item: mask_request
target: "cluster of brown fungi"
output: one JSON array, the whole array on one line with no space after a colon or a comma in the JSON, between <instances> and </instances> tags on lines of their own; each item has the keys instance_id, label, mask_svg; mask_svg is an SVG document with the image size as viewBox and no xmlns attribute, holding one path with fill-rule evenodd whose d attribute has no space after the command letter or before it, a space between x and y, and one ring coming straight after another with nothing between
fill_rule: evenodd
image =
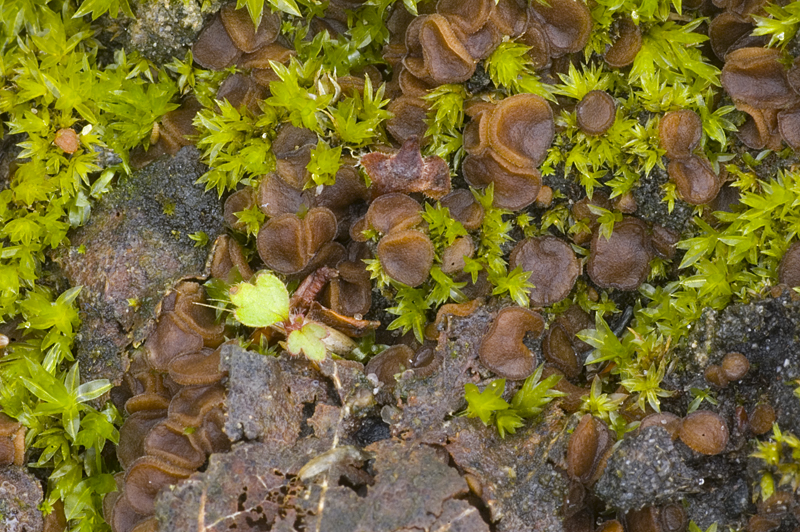
<instances>
[{"instance_id":1,"label":"cluster of brown fungi","mask_svg":"<svg viewBox=\"0 0 800 532\"><path fill-rule=\"evenodd\" d=\"M214 310L206 306L205 290L195 282L183 282L162 301L160 317L154 331L133 358L123 386L115 389L114 401L123 403L127 417L121 428L117 456L123 471L116 475L118 490L105 497L104 504L105 517L115 532L143 532L157 530L157 524L153 515L155 497L162 488L186 478L204 464L210 454L229 451L231 442L223 431L225 391L222 381L225 376L220 370L220 346L225 339L224 325L217 323Z\"/></svg>"},{"instance_id":2,"label":"cluster of brown fungi","mask_svg":"<svg viewBox=\"0 0 800 532\"><path fill-rule=\"evenodd\" d=\"M256 208L267 218L257 233L256 250L264 266L302 285L292 307L354 338L374 331L379 323L363 320L372 307L372 284L364 260L377 257L384 273L396 282L414 288L425 283L435 265L458 281L471 279L462 269L476 251L472 234L458 238L437 257L423 215L423 197L439 201L467 231L479 231L486 213L470 191L452 188L449 165L439 157L422 157L430 105L423 97L438 85L470 81L479 65L506 37L527 44L530 61L545 76L560 69L587 44L593 24L589 10L583 1L443 0L421 3L419 17L395 8L388 21L390 40L383 54L393 73L386 90L393 116L385 126L395 145L378 147L358 160L345 155L334 184L314 187L307 167L319 139L312 130L283 123L272 142L276 170L228 196L224 208L226 224L236 233L248 228L237 214ZM106 516L115 532L154 531L153 500L161 488L191 476L212 453L225 451L231 445L223 431L225 392L218 354L226 332L204 304L203 288L194 283L182 283L165 299L155 331L134 358L125 380L125 420L117 453L124 472L117 476L120 491L105 498ZM588 229L571 235L574 245L591 245L588 259L580 261L569 241L552 235L521 239L510 251L509 266L529 273L531 307L548 307L567 299L584 269L596 288L634 291L649 277L651 259L672 259L679 234L634 216L637 204L629 194L613 202L600 190L571 205L572 218ZM540 169L556 133L553 105L537 95L519 94L497 101L469 100L464 112L469 118L463 133L465 156L460 172L468 185L477 189L494 186L494 206L515 211L550 204L554 191L543 184ZM721 81L737 107L751 117L739 134L747 147L779 149L782 141L800 149L800 62L784 68L776 50L752 47L761 41L750 36L751 18L762 3L729 1L709 27L714 52L725 62ZM540 340L546 375L561 374L562 408L571 414L579 410L588 375L585 364L590 348L576 334L593 326L591 316L573 304L548 325L540 312L516 306L501 308L488 327L478 351L481 363L496 375L518 381L534 373L538 360L530 341ZM202 67L219 70L235 65L245 72L229 75L216 96L257 115L276 75L269 62L286 63L295 52L280 34L280 15L266 13L255 31L246 10L227 5L214 17L193 46L194 58ZM703 124L698 114L686 109L667 113L660 121L659 139L669 161L668 172L681 199L696 206L714 201L723 183L701 151ZM565 465L571 484L563 515L575 530L593 530L592 513L585 511L584 498L602 474L616 437L604 422L586 414L569 439ZM492 292L484 274L464 289L471 301L443 306L426 331L427 344L405 339L371 359L365 369L389 389L406 370L424 378L438 366L432 346L443 314L470 315ZM718 414L700 409L682 419L672 414L636 414L630 397L621 410L644 429L657 424L698 454L721 454L728 444L728 426ZM683 532L688 521L682 506L669 504L633 510L600 526L600 532ZM192 121L201 105L192 97L162 119L151 140L154 148L138 157L141 164L192 143ZM593 89L574 107L578 126L586 136L604 135L615 122L618 107L611 94ZM217 240L210 273L230 284L253 277L253 269L238 238L226 235ZM641 29L630 19L621 19L604 57L611 68L630 66L642 44ZM721 388L747 374L748 359L732 354L705 372L709 382ZM347 12L359 4L332 0L324 18L313 18L312 31L346 32ZM0 461L19 463L24 430L0 418ZM758 404L748 413L737 413L757 436L768 431L776 415L770 406ZM381 84L381 73L371 66L360 74L337 79L343 91L363 91L365 75ZM606 237L592 206L625 213ZM800 267L781 265L781 281L800 286ZM800 266L800 246L787 253ZM359 164L371 180L368 188L359 172Z\"/></svg>"}]
</instances>

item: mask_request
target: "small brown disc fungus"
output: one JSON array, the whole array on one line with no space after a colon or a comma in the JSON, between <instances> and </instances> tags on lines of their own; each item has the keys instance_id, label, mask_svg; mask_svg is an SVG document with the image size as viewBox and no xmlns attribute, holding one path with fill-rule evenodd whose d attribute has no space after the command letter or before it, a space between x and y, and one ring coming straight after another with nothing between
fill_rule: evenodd
<instances>
[{"instance_id":1,"label":"small brown disc fungus","mask_svg":"<svg viewBox=\"0 0 800 532\"><path fill-rule=\"evenodd\" d=\"M180 467L188 469L196 469L202 465L206 459L205 453L199 446L194 435L185 433L183 426L166 418L157 424L148 432L143 444L146 455L153 456Z\"/></svg>"},{"instance_id":2,"label":"small brown disc fungus","mask_svg":"<svg viewBox=\"0 0 800 532\"><path fill-rule=\"evenodd\" d=\"M684 420L679 433L680 439L693 450L706 455L715 455L723 452L728 443L729 435L727 426L722 418L716 413L705 410L698 410L688 415Z\"/></svg>"},{"instance_id":3,"label":"small brown disc fungus","mask_svg":"<svg viewBox=\"0 0 800 532\"><path fill-rule=\"evenodd\" d=\"M368 363L365 369L365 374L375 374L379 381L389 386L394 386L396 383L395 375L413 367L414 351L408 346L404 344L397 344L386 349L382 352L371 359Z\"/></svg>"},{"instance_id":4,"label":"small brown disc fungus","mask_svg":"<svg viewBox=\"0 0 800 532\"><path fill-rule=\"evenodd\" d=\"M778 129L784 141L793 149L797 151L800 150L800 107L793 108L780 111L777 116L778 120Z\"/></svg>"},{"instance_id":5,"label":"small brown disc fungus","mask_svg":"<svg viewBox=\"0 0 800 532\"><path fill-rule=\"evenodd\" d=\"M378 197L371 203L366 215L366 220L368 227L377 231L382 234L387 234L393 231L412 228L422 223L422 207L417 201L405 194L397 193L390 193Z\"/></svg>"},{"instance_id":6,"label":"small brown disc fungus","mask_svg":"<svg viewBox=\"0 0 800 532\"><path fill-rule=\"evenodd\" d=\"M732 352L725 355L721 364L721 370L728 381L737 381L743 379L749 370L750 366L748 359L741 353L736 352Z\"/></svg>"},{"instance_id":7,"label":"small brown disc fungus","mask_svg":"<svg viewBox=\"0 0 800 532\"><path fill-rule=\"evenodd\" d=\"M703 205L713 200L719 192L721 185L720 179L714 172L708 160L697 155L693 155L687 159L670 161L667 168L668 175L675 182L678 195L686 202L693 205Z\"/></svg>"},{"instance_id":8,"label":"small brown disc fungus","mask_svg":"<svg viewBox=\"0 0 800 532\"><path fill-rule=\"evenodd\" d=\"M253 272L248 263L241 247L233 238L228 235L221 235L215 243L211 267L211 272L212 276L232 284L244 280L248 280L253 276Z\"/></svg>"},{"instance_id":9,"label":"small brown disc fungus","mask_svg":"<svg viewBox=\"0 0 800 532\"><path fill-rule=\"evenodd\" d=\"M580 128L586 135L596 136L605 133L613 124L615 120L616 106L614 98L604 91L594 90L587 93L577 105L575 109L577 121Z\"/></svg>"},{"instance_id":10,"label":"small brown disc fungus","mask_svg":"<svg viewBox=\"0 0 800 532\"><path fill-rule=\"evenodd\" d=\"M506 307L499 312L487 334L483 338L480 349L479 354L482 363L498 376L513 380L521 380L533 373L536 365L536 357L523 342L526 335L531 334L538 338L544 330L544 320L538 313L519 307Z\"/></svg>"},{"instance_id":11,"label":"small brown disc fungus","mask_svg":"<svg viewBox=\"0 0 800 532\"><path fill-rule=\"evenodd\" d=\"M582 370L582 366L572 345L568 334L561 325L553 324L548 331L545 336L542 343L542 352L545 359L560 370L569 378L575 378L579 376Z\"/></svg>"},{"instance_id":12,"label":"small brown disc fungus","mask_svg":"<svg viewBox=\"0 0 800 532\"><path fill-rule=\"evenodd\" d=\"M317 134L308 129L296 127L290 124L285 124L280 130L272 145L272 149L276 159L276 172L290 185L298 189L302 189L310 178L310 173L306 168L311 158L311 151L317 144Z\"/></svg>"},{"instance_id":13,"label":"small brown disc fungus","mask_svg":"<svg viewBox=\"0 0 800 532\"><path fill-rule=\"evenodd\" d=\"M766 433L771 430L776 419L776 413L773 407L767 404L761 403L754 408L749 417L749 425L753 433L757 435L761 435Z\"/></svg>"},{"instance_id":14,"label":"small brown disc fungus","mask_svg":"<svg viewBox=\"0 0 800 532\"><path fill-rule=\"evenodd\" d=\"M438 0L436 8L436 12L446 17L454 27L456 27L465 34L471 34L476 32L482 28L495 8L495 2L492 0Z\"/></svg>"},{"instance_id":15,"label":"small brown disc fungus","mask_svg":"<svg viewBox=\"0 0 800 532\"><path fill-rule=\"evenodd\" d=\"M421 138L424 144L425 138L425 134L428 128L427 122L428 103L420 98L409 96L402 96L392 101L386 109L394 115L386 121L386 129L397 142L402 143L414 136Z\"/></svg>"},{"instance_id":16,"label":"small brown disc fungus","mask_svg":"<svg viewBox=\"0 0 800 532\"><path fill-rule=\"evenodd\" d=\"M686 512L682 506L677 504L668 504L660 509L660 516L659 520L662 532L683 532L688 527L688 520Z\"/></svg>"},{"instance_id":17,"label":"small brown disc fungus","mask_svg":"<svg viewBox=\"0 0 800 532\"><path fill-rule=\"evenodd\" d=\"M472 186L478 188L484 188L494 182L493 206L513 210L519 210L529 205L535 201L541 188L541 173L533 166L523 168L509 163L491 149L487 149L485 153L481 156L468 155L464 160L462 167L465 180Z\"/></svg>"},{"instance_id":18,"label":"small brown disc fungus","mask_svg":"<svg viewBox=\"0 0 800 532\"><path fill-rule=\"evenodd\" d=\"M494 27L499 34L506 35L512 38L519 36L525 30L530 15L526 7L524 0L497 0L495 9L492 11L488 24Z\"/></svg>"},{"instance_id":19,"label":"small brown disc fungus","mask_svg":"<svg viewBox=\"0 0 800 532\"><path fill-rule=\"evenodd\" d=\"M484 215L484 210L481 204L478 202L470 191L463 189L457 189L441 199L441 205L448 208L450 215L457 220L469 231L475 230L481 227Z\"/></svg>"},{"instance_id":20,"label":"small brown disc fungus","mask_svg":"<svg viewBox=\"0 0 800 532\"><path fill-rule=\"evenodd\" d=\"M640 27L629 18L625 17L620 20L618 24L619 37L610 47L606 52L604 57L608 65L614 68L622 68L631 64L641 48L642 44L642 36Z\"/></svg>"},{"instance_id":21,"label":"small brown disc fungus","mask_svg":"<svg viewBox=\"0 0 800 532\"><path fill-rule=\"evenodd\" d=\"M572 479L577 480L586 485L590 485L601 475L604 468L608 452L613 444L613 437L610 431L603 421L595 419L591 414L585 414L582 418L573 432L568 443L567 454L567 473Z\"/></svg>"},{"instance_id":22,"label":"small brown disc fungus","mask_svg":"<svg viewBox=\"0 0 800 532\"><path fill-rule=\"evenodd\" d=\"M800 242L794 242L785 253L780 263L778 270L778 275L780 283L784 284L790 287L800 286Z\"/></svg>"},{"instance_id":23,"label":"small brown disc fungus","mask_svg":"<svg viewBox=\"0 0 800 532\"><path fill-rule=\"evenodd\" d=\"M786 70L779 60L781 56L781 50L756 47L748 47L735 50L727 54L726 61L721 74L721 81L724 88L735 102L740 101L759 109L782 109L793 104L797 97L787 81Z\"/></svg>"},{"instance_id":24,"label":"small brown disc fungus","mask_svg":"<svg viewBox=\"0 0 800 532\"><path fill-rule=\"evenodd\" d=\"M543 27L550 41L551 56L556 57L581 51L586 45L592 32L593 22L590 10L585 3L579 0L552 0L546 4L537 2L530 4L531 11Z\"/></svg>"},{"instance_id":25,"label":"small brown disc fungus","mask_svg":"<svg viewBox=\"0 0 800 532\"><path fill-rule=\"evenodd\" d=\"M567 456L567 472L570 477L574 479L579 479L587 476L591 474L591 470L595 460L595 454L597 447L598 433L595 425L598 423L591 414L585 414L581 419L571 436L568 443Z\"/></svg>"},{"instance_id":26,"label":"small brown disc fungus","mask_svg":"<svg viewBox=\"0 0 800 532\"><path fill-rule=\"evenodd\" d=\"M536 238L524 239L515 247L510 256L510 268L521 267L523 271L530 272L529 282L535 285L529 291L532 306L549 306L563 300L571 291L580 273L580 268L575 254L567 243L554 236L546 236Z\"/></svg>"},{"instance_id":27,"label":"small brown disc fungus","mask_svg":"<svg viewBox=\"0 0 800 532\"><path fill-rule=\"evenodd\" d=\"M689 157L700 142L702 133L702 121L698 114L688 109L669 112L663 116L659 124L659 137L661 145L667 153L667 157L674 159L684 159Z\"/></svg>"},{"instance_id":28,"label":"small brown disc fungus","mask_svg":"<svg viewBox=\"0 0 800 532\"><path fill-rule=\"evenodd\" d=\"M444 273L451 274L461 271L465 265L465 258L471 258L475 250L473 240L468 236L458 238L442 252L442 264L441 268Z\"/></svg>"},{"instance_id":29,"label":"small brown disc fungus","mask_svg":"<svg viewBox=\"0 0 800 532\"><path fill-rule=\"evenodd\" d=\"M324 295L324 300L334 312L348 316L362 316L368 312L371 306L371 286L370 277L363 262L344 261L337 266L338 277L331 280Z\"/></svg>"},{"instance_id":30,"label":"small brown disc fungus","mask_svg":"<svg viewBox=\"0 0 800 532\"><path fill-rule=\"evenodd\" d=\"M638 431L640 432L651 426L658 426L664 428L673 440L678 438L679 433L682 422L681 418L673 414L666 412L661 412L648 415L641 421Z\"/></svg>"},{"instance_id":31,"label":"small brown disc fungus","mask_svg":"<svg viewBox=\"0 0 800 532\"><path fill-rule=\"evenodd\" d=\"M62 128L57 131L55 135L54 144L67 154L72 154L76 152L80 146L80 140L77 133L71 128Z\"/></svg>"},{"instance_id":32,"label":"small brown disc fungus","mask_svg":"<svg viewBox=\"0 0 800 532\"><path fill-rule=\"evenodd\" d=\"M750 34L754 28L753 22L734 13L729 12L725 12L716 16L709 25L708 34L712 50L719 59L724 61L727 53L743 46L738 42L746 41Z\"/></svg>"},{"instance_id":33,"label":"small brown disc fungus","mask_svg":"<svg viewBox=\"0 0 800 532\"><path fill-rule=\"evenodd\" d=\"M631 217L626 217L620 222L616 223L609 239L600 234L600 230L595 230L591 244L591 252L587 267L587 272L591 279L599 286L603 288L616 288L622 290L635 290L643 283L650 271L649 263L651 259L650 240L646 224L637 218Z\"/></svg>"},{"instance_id":34,"label":"small brown disc fungus","mask_svg":"<svg viewBox=\"0 0 800 532\"><path fill-rule=\"evenodd\" d=\"M148 456L144 456L134 462L128 470L125 479L125 494L123 498L129 502L134 511L143 515L151 515L154 511L154 500L160 489L169 485L173 485L189 476L194 471L170 464L158 458Z\"/></svg>"},{"instance_id":35,"label":"small brown disc fungus","mask_svg":"<svg viewBox=\"0 0 800 532\"><path fill-rule=\"evenodd\" d=\"M265 175L257 189L256 198L259 209L266 215L271 218L286 214L295 214L310 207L312 203L309 191L303 191L290 185L275 172ZM253 190L248 187L244 190Z\"/></svg>"},{"instance_id":36,"label":"small brown disc fungus","mask_svg":"<svg viewBox=\"0 0 800 532\"><path fill-rule=\"evenodd\" d=\"M281 21L280 14L267 11L263 13L260 23L257 29L255 27L247 9L235 9L235 4L228 4L221 9L220 13L222 22L236 47L244 52L252 52L265 45L272 43L279 36Z\"/></svg>"},{"instance_id":37,"label":"small brown disc fungus","mask_svg":"<svg viewBox=\"0 0 800 532\"><path fill-rule=\"evenodd\" d=\"M23 465L25 461L25 435L26 429L20 423L0 411L0 466L12 464L19 466Z\"/></svg>"},{"instance_id":38,"label":"small brown disc fungus","mask_svg":"<svg viewBox=\"0 0 800 532\"><path fill-rule=\"evenodd\" d=\"M310 210L302 220L293 214L287 214L272 219L262 226L257 236L257 246L259 255L268 267L280 273L287 275L301 272L325 243L330 242L336 234L337 224L335 216L329 209L317 207Z\"/></svg>"},{"instance_id":39,"label":"small brown disc fungus","mask_svg":"<svg viewBox=\"0 0 800 532\"><path fill-rule=\"evenodd\" d=\"M392 231L378 242L377 252L378 258L385 273L391 278L403 284L413 287L420 286L427 278L433 265L434 253L434 247L428 236L419 231L413 230Z\"/></svg>"},{"instance_id":40,"label":"small brown disc fungus","mask_svg":"<svg viewBox=\"0 0 800 532\"><path fill-rule=\"evenodd\" d=\"M241 221L236 214L249 209L254 205L253 189L250 187L245 187L231 194L226 200L224 204L223 214L223 218L228 227L237 231L245 231L247 227L245 223Z\"/></svg>"},{"instance_id":41,"label":"small brown disc fungus","mask_svg":"<svg viewBox=\"0 0 800 532\"><path fill-rule=\"evenodd\" d=\"M502 100L491 115L488 127L489 143L496 153L512 164L521 167L539 166L544 159L553 139L555 129L552 109L544 98L531 94L518 94Z\"/></svg>"},{"instance_id":42,"label":"small brown disc fungus","mask_svg":"<svg viewBox=\"0 0 800 532\"><path fill-rule=\"evenodd\" d=\"M237 48L227 32L219 14L212 19L211 23L205 26L192 46L193 59L202 67L213 70L222 70L234 64L241 54L241 50Z\"/></svg>"}]
</instances>

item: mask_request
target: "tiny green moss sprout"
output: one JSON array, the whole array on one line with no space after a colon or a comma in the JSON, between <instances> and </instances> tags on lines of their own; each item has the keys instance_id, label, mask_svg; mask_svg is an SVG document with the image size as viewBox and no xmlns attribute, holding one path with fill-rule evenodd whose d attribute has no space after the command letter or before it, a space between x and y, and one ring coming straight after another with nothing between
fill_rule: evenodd
<instances>
[{"instance_id":1,"label":"tiny green moss sprout","mask_svg":"<svg viewBox=\"0 0 800 532\"><path fill-rule=\"evenodd\" d=\"M717 522L713 523L707 527L705 531L704 531L693 521L689 521L688 532L716 532L718 527Z\"/></svg>"},{"instance_id":2,"label":"tiny green moss sprout","mask_svg":"<svg viewBox=\"0 0 800 532\"><path fill-rule=\"evenodd\" d=\"M531 47L512 41L507 41L500 44L484 62L484 67L495 87L506 90L510 94L529 93L538 95L550 100L554 100L550 85L541 82L533 67L532 63L527 54Z\"/></svg>"},{"instance_id":3,"label":"tiny green moss sprout","mask_svg":"<svg viewBox=\"0 0 800 532\"><path fill-rule=\"evenodd\" d=\"M800 25L800 1L794 1L782 7L774 3L770 3L764 6L764 10L768 16L764 16L752 15L757 27L751 33L756 36L765 35L770 35L769 47L778 46L785 47L795 36Z\"/></svg>"},{"instance_id":4,"label":"tiny green moss sprout","mask_svg":"<svg viewBox=\"0 0 800 532\"><path fill-rule=\"evenodd\" d=\"M708 388L704 389L693 387L689 390L694 400L691 401L687 410L687 415L695 411L699 408L703 401L705 401L712 405L718 405L718 401L714 397L713 391Z\"/></svg>"},{"instance_id":5,"label":"tiny green moss sprout","mask_svg":"<svg viewBox=\"0 0 800 532\"><path fill-rule=\"evenodd\" d=\"M102 14L108 13L110 17L117 18L120 12L133 19L134 15L129 4L128 0L83 0L79 8L73 16L80 17L91 14L92 21L97 20Z\"/></svg>"},{"instance_id":6,"label":"tiny green moss sprout","mask_svg":"<svg viewBox=\"0 0 800 532\"><path fill-rule=\"evenodd\" d=\"M426 202L422 215L423 219L428 223L428 231L435 248L436 255L440 257L441 253L449 246L453 244L457 238L467 236L468 233L461 223L451 216L447 207L442 207L438 201L435 206Z\"/></svg>"},{"instance_id":7,"label":"tiny green moss sprout","mask_svg":"<svg viewBox=\"0 0 800 532\"><path fill-rule=\"evenodd\" d=\"M592 382L589 394L585 395L581 398L581 412L590 413L595 417L611 424L617 416L617 412L622 404L628 396L627 394L616 393L608 394L602 392L603 382L599 375L595 375Z\"/></svg>"},{"instance_id":8,"label":"tiny green moss sprout","mask_svg":"<svg viewBox=\"0 0 800 532\"><path fill-rule=\"evenodd\" d=\"M311 175L312 179L307 186L320 185L333 185L335 182L336 174L341 166L341 162L342 146L332 148L326 143L319 139L317 146L311 150L311 158L307 168Z\"/></svg>"},{"instance_id":9,"label":"tiny green moss sprout","mask_svg":"<svg viewBox=\"0 0 800 532\"><path fill-rule=\"evenodd\" d=\"M486 426L495 425L501 438L505 438L507 433L513 434L524 425L524 419L532 418L541 413L544 407L554 399L567 395L552 388L560 381L561 375L552 375L541 381L543 367L541 364L532 375L528 377L509 403L502 397L506 388L506 379L497 379L489 383L482 393L475 384L465 384L465 399L467 403L467 408L462 415L471 418L479 418Z\"/></svg>"},{"instance_id":10,"label":"tiny green moss sprout","mask_svg":"<svg viewBox=\"0 0 800 532\"><path fill-rule=\"evenodd\" d=\"M762 478L760 488L762 501L768 499L774 491L775 486L774 481L775 477L779 478L778 486L789 485L795 493L800 487L800 438L789 432L782 432L776 422L773 426L773 435L767 441L758 441L754 452L751 456L758 458L763 462Z\"/></svg>"},{"instance_id":11,"label":"tiny green moss sprout","mask_svg":"<svg viewBox=\"0 0 800 532\"><path fill-rule=\"evenodd\" d=\"M425 155L436 155L448 161L452 169L457 169L464 155L462 147L462 134L464 118L464 101L467 95L466 91L462 85L444 84L429 92L423 98L430 103L429 115L426 121L428 125L426 136L432 140L425 148Z\"/></svg>"}]
</instances>

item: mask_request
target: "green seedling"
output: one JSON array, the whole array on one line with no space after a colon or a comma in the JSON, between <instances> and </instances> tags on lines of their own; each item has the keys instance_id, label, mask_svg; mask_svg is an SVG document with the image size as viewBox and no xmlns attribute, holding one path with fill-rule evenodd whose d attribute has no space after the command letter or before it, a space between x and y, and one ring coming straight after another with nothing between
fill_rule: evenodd
<instances>
[{"instance_id":1,"label":"green seedling","mask_svg":"<svg viewBox=\"0 0 800 532\"><path fill-rule=\"evenodd\" d=\"M316 362L323 360L328 352L345 355L357 346L345 335L323 324L307 318L303 313L291 308L289 293L282 281L269 272L259 272L252 283L243 282L230 287L230 302L234 305L234 316L238 322L248 327L259 328L271 327L286 336L285 349L294 356L304 355L310 360Z\"/></svg>"}]
</instances>

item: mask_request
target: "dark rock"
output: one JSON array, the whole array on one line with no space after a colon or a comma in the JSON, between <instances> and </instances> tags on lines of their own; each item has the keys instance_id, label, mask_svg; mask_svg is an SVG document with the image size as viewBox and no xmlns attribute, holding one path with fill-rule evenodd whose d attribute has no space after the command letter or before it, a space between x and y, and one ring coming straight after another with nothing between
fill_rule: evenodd
<instances>
[{"instance_id":1,"label":"dark rock","mask_svg":"<svg viewBox=\"0 0 800 532\"><path fill-rule=\"evenodd\" d=\"M203 230L213 241L222 230L222 208L216 194L205 194L203 186L195 183L207 168L199 162L199 153L193 146L182 149L174 158L164 158L120 181L94 207L90 223L69 234L71 246L59 250L54 259L59 263L72 286L84 286L78 298L82 321L77 338L77 355L84 381L105 377L118 385L129 363L121 354L129 344L142 342L152 330L160 301L166 292L181 279L204 276L208 250L196 247L188 235Z\"/></svg>"},{"instance_id":2,"label":"dark rock","mask_svg":"<svg viewBox=\"0 0 800 532\"><path fill-rule=\"evenodd\" d=\"M27 472L25 468L16 466L5 466L0 468L0 529L4 532L42 532L44 524L43 517L38 505L42 502L43 494L40 481Z\"/></svg>"},{"instance_id":3,"label":"dark rock","mask_svg":"<svg viewBox=\"0 0 800 532\"><path fill-rule=\"evenodd\" d=\"M625 512L639 509L648 505L661 505L671 502L680 502L687 494L699 491L702 485L700 476L683 462L684 457L665 429L659 426L650 426L635 436L627 435L614 450L601 477L595 486L595 493L610 506Z\"/></svg>"},{"instance_id":4,"label":"dark rock","mask_svg":"<svg viewBox=\"0 0 800 532\"><path fill-rule=\"evenodd\" d=\"M249 530L323 530L331 532L387 532L411 530L444 530L478 532L490 530L476 508L457 498L467 493L467 484L435 449L419 444L385 440L366 448L375 458L368 471L353 466L369 455L354 448L346 449L332 445L331 441L307 438L290 447L273 442L240 444L229 454L212 456L207 470L160 494L156 501L156 516L162 531L179 532L221 532L235 528ZM319 467L306 478L309 462Z\"/></svg>"},{"instance_id":5,"label":"dark rock","mask_svg":"<svg viewBox=\"0 0 800 532\"><path fill-rule=\"evenodd\" d=\"M299 435L303 418L303 405L299 398L290 393L291 375L285 375L277 358L245 350L234 344L228 344L222 347L220 365L229 375L225 431L231 441L250 440L273 440L288 445L293 444Z\"/></svg>"},{"instance_id":6,"label":"dark rock","mask_svg":"<svg viewBox=\"0 0 800 532\"><path fill-rule=\"evenodd\" d=\"M218 0L213 1L203 12L199 2L193 1L188 2L165 0L140 0L133 5L135 19L129 23L126 35L131 47L139 51L142 55L158 64L168 62L174 57L183 59L187 51L195 41L204 24L204 16L217 11L222 3Z\"/></svg>"},{"instance_id":7,"label":"dark rock","mask_svg":"<svg viewBox=\"0 0 800 532\"><path fill-rule=\"evenodd\" d=\"M398 379L394 393L398 401L402 403L402 411L391 413L392 434L409 438L422 437L429 442L442 442L449 429L444 419L465 406L464 395L464 384L479 382L481 370L488 375L487 370L479 363L478 348L495 315L488 307L482 307L470 316L462 318L453 316L447 319L445 331L440 334L435 356L441 359L441 366L428 378L420 378L408 371Z\"/></svg>"},{"instance_id":8,"label":"dark rock","mask_svg":"<svg viewBox=\"0 0 800 532\"><path fill-rule=\"evenodd\" d=\"M373 485L368 486L363 497L349 487L340 485L325 490L318 482L310 487L310 497L301 500L309 514L319 506L319 502L324 496L325 503L323 513L307 517L305 524L310 530L323 530L331 532L385 532L415 530L441 530L478 532L489 531L488 525L483 521L477 508L457 498L467 493L468 486L455 469L448 466L445 459L432 448L421 444L383 440L366 448L376 456L372 468L375 472Z\"/></svg>"},{"instance_id":9,"label":"dark rock","mask_svg":"<svg viewBox=\"0 0 800 532\"><path fill-rule=\"evenodd\" d=\"M450 438L446 448L460 469L478 479L481 486L481 497L491 513L491 519L497 532L515 532L531 530L549 532L564 532L562 505L569 488L569 481L563 471L563 462L569 437L568 430L569 425L562 412L557 406L550 406L543 415L543 419L532 420L531 425L501 440L494 426L486 427L477 419L459 418L453 422L459 429Z\"/></svg>"}]
</instances>

